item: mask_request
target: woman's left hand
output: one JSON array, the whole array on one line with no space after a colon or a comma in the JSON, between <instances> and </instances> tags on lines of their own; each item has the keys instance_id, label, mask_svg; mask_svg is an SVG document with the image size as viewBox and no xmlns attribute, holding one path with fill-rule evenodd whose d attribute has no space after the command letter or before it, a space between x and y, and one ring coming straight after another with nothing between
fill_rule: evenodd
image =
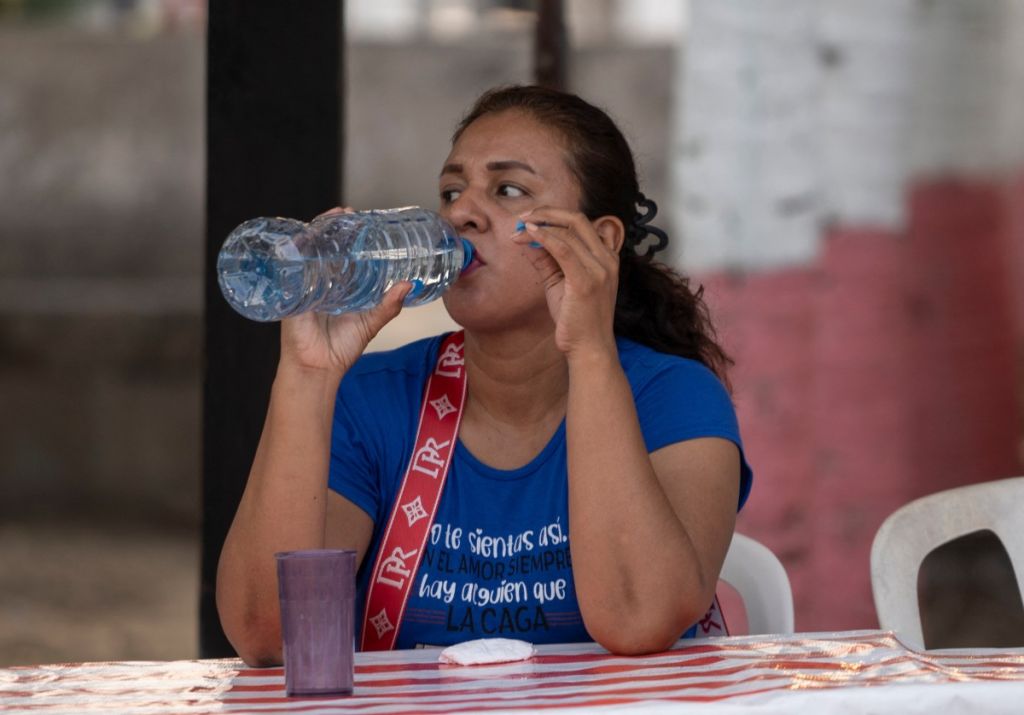
<instances>
[{"instance_id":1,"label":"woman's left hand","mask_svg":"<svg viewBox=\"0 0 1024 715\"><path fill-rule=\"evenodd\" d=\"M568 355L585 354L592 350L606 351L615 349L613 327L618 281L619 258L613 229L602 236L592 222L581 212L541 207L519 217L526 228L513 236L513 240L521 245L540 244L529 247L530 258L543 283L548 306L556 327L555 336L557 347Z\"/></svg>"}]
</instances>

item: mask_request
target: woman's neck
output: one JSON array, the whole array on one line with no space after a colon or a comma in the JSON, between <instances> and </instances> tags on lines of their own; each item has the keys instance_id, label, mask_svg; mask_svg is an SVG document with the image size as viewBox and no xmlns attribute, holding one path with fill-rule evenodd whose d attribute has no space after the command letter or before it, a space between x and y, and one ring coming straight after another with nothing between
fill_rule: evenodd
<instances>
[{"instance_id":1,"label":"woman's neck","mask_svg":"<svg viewBox=\"0 0 1024 715\"><path fill-rule=\"evenodd\" d=\"M555 344L553 331L549 330L534 332L524 330L484 334L467 332L465 342L465 356L469 386L466 414L469 418L512 428L557 423L564 417L568 386L568 368L564 356Z\"/></svg>"}]
</instances>

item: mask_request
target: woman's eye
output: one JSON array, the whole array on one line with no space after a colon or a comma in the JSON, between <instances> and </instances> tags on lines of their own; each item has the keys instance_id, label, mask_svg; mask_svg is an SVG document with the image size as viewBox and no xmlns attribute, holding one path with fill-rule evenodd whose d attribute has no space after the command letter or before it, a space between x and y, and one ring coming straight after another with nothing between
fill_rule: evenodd
<instances>
[{"instance_id":1,"label":"woman's eye","mask_svg":"<svg viewBox=\"0 0 1024 715\"><path fill-rule=\"evenodd\" d=\"M512 198L518 198L526 196L526 192L524 190L517 186L509 184L502 184L498 190L498 194L503 197Z\"/></svg>"},{"instance_id":2,"label":"woman's eye","mask_svg":"<svg viewBox=\"0 0 1024 715\"><path fill-rule=\"evenodd\" d=\"M446 204L451 204L460 197L461 191L454 189L447 189L441 191L441 196L442 202Z\"/></svg>"}]
</instances>

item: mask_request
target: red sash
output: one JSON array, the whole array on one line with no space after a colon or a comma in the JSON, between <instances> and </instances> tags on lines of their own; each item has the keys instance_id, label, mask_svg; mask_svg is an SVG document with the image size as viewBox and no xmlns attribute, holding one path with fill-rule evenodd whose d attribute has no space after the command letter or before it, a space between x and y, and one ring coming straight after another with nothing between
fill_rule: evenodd
<instances>
[{"instance_id":1,"label":"red sash","mask_svg":"<svg viewBox=\"0 0 1024 715\"><path fill-rule=\"evenodd\" d=\"M429 379L422 406L414 450L383 536L369 584L362 630L361 651L393 649L408 598L437 509L450 466L466 393L466 382L463 348L463 331L450 334L442 343L436 366Z\"/></svg>"},{"instance_id":2,"label":"red sash","mask_svg":"<svg viewBox=\"0 0 1024 715\"><path fill-rule=\"evenodd\" d=\"M438 507L453 455L466 394L463 331L449 335L441 344L436 366L428 381L422 406L413 453L389 519L370 578L364 614L360 650L393 650L406 605ZM696 638L728 634L716 597L704 618L697 623Z\"/></svg>"}]
</instances>

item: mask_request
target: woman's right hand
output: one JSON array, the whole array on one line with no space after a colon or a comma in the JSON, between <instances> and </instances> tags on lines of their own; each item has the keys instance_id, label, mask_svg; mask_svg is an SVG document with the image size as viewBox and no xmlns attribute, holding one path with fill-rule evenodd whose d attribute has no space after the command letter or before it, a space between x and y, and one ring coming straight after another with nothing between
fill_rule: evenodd
<instances>
[{"instance_id":1,"label":"woman's right hand","mask_svg":"<svg viewBox=\"0 0 1024 715\"><path fill-rule=\"evenodd\" d=\"M385 295L380 305L366 311L333 315L308 312L283 320L281 326L281 363L303 368L323 370L340 375L347 371L362 354L371 340L383 327L400 313L404 299L411 288L411 283L403 282L392 287ZM338 207L321 215L325 216L353 212L349 207Z\"/></svg>"}]
</instances>

